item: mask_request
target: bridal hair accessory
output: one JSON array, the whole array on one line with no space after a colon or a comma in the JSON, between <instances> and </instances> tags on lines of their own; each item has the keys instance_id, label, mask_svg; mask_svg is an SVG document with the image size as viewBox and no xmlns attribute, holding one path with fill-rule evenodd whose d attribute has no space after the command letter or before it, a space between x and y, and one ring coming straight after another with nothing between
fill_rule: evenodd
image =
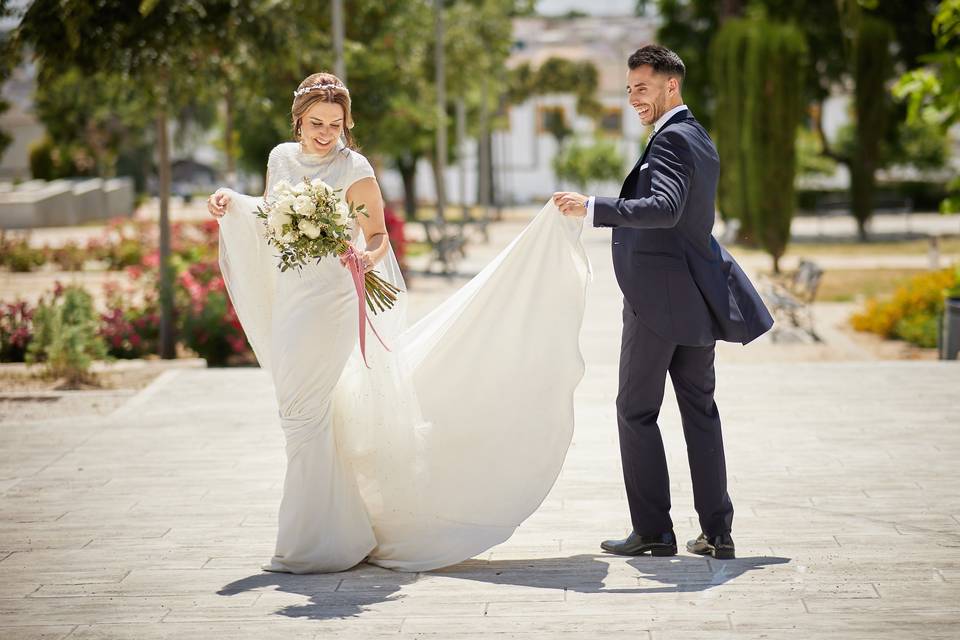
<instances>
[{"instance_id":1,"label":"bridal hair accessory","mask_svg":"<svg viewBox=\"0 0 960 640\"><path fill-rule=\"evenodd\" d=\"M340 89L349 94L349 92L343 84L337 83L319 83L298 89L293 94L295 98L315 90L332 89Z\"/></svg>"}]
</instances>

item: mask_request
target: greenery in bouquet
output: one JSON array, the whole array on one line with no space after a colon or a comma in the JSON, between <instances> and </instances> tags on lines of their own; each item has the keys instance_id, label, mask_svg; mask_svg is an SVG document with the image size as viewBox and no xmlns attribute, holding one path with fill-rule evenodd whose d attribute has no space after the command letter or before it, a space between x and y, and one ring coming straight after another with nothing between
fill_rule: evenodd
<instances>
[{"instance_id":1,"label":"greenery in bouquet","mask_svg":"<svg viewBox=\"0 0 960 640\"><path fill-rule=\"evenodd\" d=\"M347 205L342 198L340 189L334 189L324 182L306 179L295 186L281 180L273 189L274 198L258 210L258 216L264 221L268 243L279 251L279 267L282 273L292 268L300 269L313 259L318 263L327 256L342 256L352 252L350 224L360 215L368 216L364 206ZM373 271L364 274L366 302L369 308L375 313L394 307L399 290Z\"/></svg>"}]
</instances>

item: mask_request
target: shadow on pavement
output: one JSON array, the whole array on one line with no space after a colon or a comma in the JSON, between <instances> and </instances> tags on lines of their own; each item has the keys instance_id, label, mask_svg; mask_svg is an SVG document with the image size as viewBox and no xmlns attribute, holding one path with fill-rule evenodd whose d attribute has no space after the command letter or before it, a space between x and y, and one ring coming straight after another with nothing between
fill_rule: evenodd
<instances>
[{"instance_id":1,"label":"shadow on pavement","mask_svg":"<svg viewBox=\"0 0 960 640\"><path fill-rule=\"evenodd\" d=\"M663 558L644 556L631 558L625 562L637 572L635 576L616 575L619 586L605 587L611 563L620 560L615 556L600 554L581 554L568 557L490 561L472 560L424 574L400 573L364 564L343 573L299 575L276 573L256 574L225 585L217 594L228 596L255 590L272 590L308 597L309 603L283 606L276 611L277 615L318 620L358 616L370 605L414 596L399 594L400 589L427 575L487 583L603 594L686 592L702 591L722 585L746 573L789 562L789 558L762 556L723 561L681 555ZM622 586L624 579L635 581L637 586ZM456 593L456 584L449 584L450 593Z\"/></svg>"},{"instance_id":2,"label":"shadow on pavement","mask_svg":"<svg viewBox=\"0 0 960 640\"><path fill-rule=\"evenodd\" d=\"M762 556L723 561L682 555L660 558L641 556L631 558L626 563L637 571L636 579L637 587L608 587L604 584L609 572L610 564L617 556L602 554L582 554L569 557L524 560L468 561L455 566L435 571L430 574L493 583L568 590L585 593L645 593L701 591L721 585L748 572L761 570L765 567L790 562L789 558ZM651 581L663 586L648 586Z\"/></svg>"},{"instance_id":3,"label":"shadow on pavement","mask_svg":"<svg viewBox=\"0 0 960 640\"><path fill-rule=\"evenodd\" d=\"M396 572L365 564L361 564L349 571L327 574L306 574L302 575L266 572L253 575L227 584L218 591L218 595L229 596L251 591L276 591L308 597L309 603L288 605L278 608L275 614L294 618L325 619L351 617L360 614L370 605L397 599L397 593L402 586L417 581L417 574Z\"/></svg>"}]
</instances>

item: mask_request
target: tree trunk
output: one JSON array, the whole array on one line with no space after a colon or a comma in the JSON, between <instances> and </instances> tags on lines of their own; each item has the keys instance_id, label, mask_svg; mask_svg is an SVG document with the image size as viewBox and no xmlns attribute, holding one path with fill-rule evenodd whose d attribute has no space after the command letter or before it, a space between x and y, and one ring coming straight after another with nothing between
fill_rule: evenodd
<instances>
[{"instance_id":1,"label":"tree trunk","mask_svg":"<svg viewBox=\"0 0 960 640\"><path fill-rule=\"evenodd\" d=\"M234 101L235 99L233 85L228 81L224 95L224 149L226 164L226 174L227 184L234 189L238 189L236 170L236 156L234 148Z\"/></svg>"},{"instance_id":2,"label":"tree trunk","mask_svg":"<svg viewBox=\"0 0 960 640\"><path fill-rule=\"evenodd\" d=\"M482 218L487 221L490 217L492 162L492 137L489 130L488 107L488 86L486 73L481 80L481 102L479 118L478 155L478 194L477 201L480 205Z\"/></svg>"},{"instance_id":3,"label":"tree trunk","mask_svg":"<svg viewBox=\"0 0 960 640\"><path fill-rule=\"evenodd\" d=\"M434 50L435 60L436 108L437 125L436 146L433 162L436 186L436 218L441 223L446 219L444 214L446 201L445 176L445 171L447 163L447 133L445 65L444 12L444 2L440 0L434 0L433 4L435 23L435 45Z\"/></svg>"},{"instance_id":4,"label":"tree trunk","mask_svg":"<svg viewBox=\"0 0 960 640\"><path fill-rule=\"evenodd\" d=\"M466 155L466 104L463 96L458 96L456 103L456 139L459 170L458 172L459 180L459 196L461 200L461 214L464 221L470 219L470 211L466 192L467 178Z\"/></svg>"},{"instance_id":5,"label":"tree trunk","mask_svg":"<svg viewBox=\"0 0 960 640\"><path fill-rule=\"evenodd\" d=\"M726 19L735 18L742 16L743 11L742 0L722 0L720 10L720 19L721 25Z\"/></svg>"},{"instance_id":6,"label":"tree trunk","mask_svg":"<svg viewBox=\"0 0 960 640\"><path fill-rule=\"evenodd\" d=\"M417 204L416 181L416 170L418 157L414 155L405 155L396 159L397 168L401 176L403 185L404 208L405 218L410 221L415 218Z\"/></svg>"},{"instance_id":7,"label":"tree trunk","mask_svg":"<svg viewBox=\"0 0 960 640\"><path fill-rule=\"evenodd\" d=\"M437 196L436 201L437 205L436 214L436 218L442 225L445 221L444 209L445 197L445 171L435 156L431 156L431 165L434 176L435 188Z\"/></svg>"},{"instance_id":8,"label":"tree trunk","mask_svg":"<svg viewBox=\"0 0 960 640\"><path fill-rule=\"evenodd\" d=\"M175 348L175 332L173 320L173 277L171 261L171 239L169 213L169 207L171 187L171 165L169 141L167 127L167 113L165 107L159 107L156 119L156 128L158 155L158 186L160 235L159 276L160 334L160 356L165 359L172 359L176 357Z\"/></svg>"}]
</instances>

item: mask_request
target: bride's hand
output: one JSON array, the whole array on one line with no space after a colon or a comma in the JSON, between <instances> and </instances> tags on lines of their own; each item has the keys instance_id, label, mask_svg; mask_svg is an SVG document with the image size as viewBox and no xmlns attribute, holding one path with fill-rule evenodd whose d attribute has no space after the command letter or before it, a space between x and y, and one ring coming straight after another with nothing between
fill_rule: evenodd
<instances>
[{"instance_id":1,"label":"bride's hand","mask_svg":"<svg viewBox=\"0 0 960 640\"><path fill-rule=\"evenodd\" d=\"M375 263L370 251L363 251L362 252L358 252L364 275L365 274L375 269ZM346 255L340 255L340 261L343 266L347 267L348 259Z\"/></svg>"},{"instance_id":2,"label":"bride's hand","mask_svg":"<svg viewBox=\"0 0 960 640\"><path fill-rule=\"evenodd\" d=\"M224 191L219 190L208 198L207 203L208 211L210 215L216 218L219 218L226 214L226 209L230 201L230 196Z\"/></svg>"}]
</instances>

